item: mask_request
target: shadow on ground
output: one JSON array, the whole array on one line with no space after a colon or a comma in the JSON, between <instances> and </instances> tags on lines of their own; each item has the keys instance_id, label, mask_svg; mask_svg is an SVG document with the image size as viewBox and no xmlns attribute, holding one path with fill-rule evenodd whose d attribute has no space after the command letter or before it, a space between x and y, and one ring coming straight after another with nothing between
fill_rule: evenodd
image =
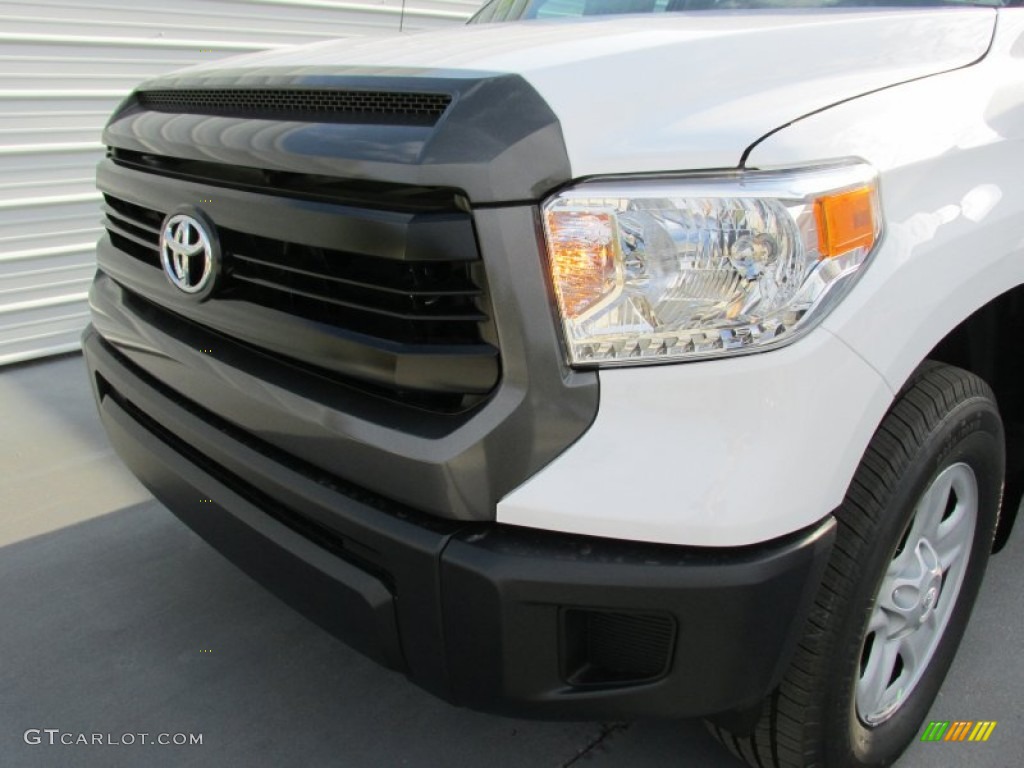
<instances>
[{"instance_id":1,"label":"shadow on ground","mask_svg":"<svg viewBox=\"0 0 1024 768\"><path fill-rule=\"evenodd\" d=\"M204 765L233 766L562 766L590 748L575 764L593 764L629 733L611 730L603 741L600 723L540 723L487 716L451 707L348 649L262 590L173 518L161 505L151 501L0 549L0 610L6 619L0 643L0 764L16 766ZM202 733L202 746L54 745L26 745L24 731L50 728L77 733ZM706 766L733 765L695 722L676 726L664 738L691 758L685 764Z\"/></svg>"}]
</instances>

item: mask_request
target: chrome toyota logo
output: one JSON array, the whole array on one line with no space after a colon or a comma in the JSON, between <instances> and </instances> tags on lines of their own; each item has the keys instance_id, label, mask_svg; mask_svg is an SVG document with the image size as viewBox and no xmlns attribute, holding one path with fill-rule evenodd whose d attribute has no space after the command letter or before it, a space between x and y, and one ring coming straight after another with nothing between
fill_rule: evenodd
<instances>
[{"instance_id":1,"label":"chrome toyota logo","mask_svg":"<svg viewBox=\"0 0 1024 768\"><path fill-rule=\"evenodd\" d=\"M181 213L171 215L165 220L160 240L160 253L162 266L167 277L178 289L189 294L200 294L210 288L218 266L218 257L215 240L212 234L212 228L193 215Z\"/></svg>"}]
</instances>

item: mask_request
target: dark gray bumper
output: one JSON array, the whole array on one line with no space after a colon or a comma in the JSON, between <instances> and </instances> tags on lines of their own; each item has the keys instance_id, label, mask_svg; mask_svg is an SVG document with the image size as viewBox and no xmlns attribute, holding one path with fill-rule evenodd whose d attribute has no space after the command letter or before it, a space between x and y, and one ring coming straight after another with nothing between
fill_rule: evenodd
<instances>
[{"instance_id":1,"label":"dark gray bumper","mask_svg":"<svg viewBox=\"0 0 1024 768\"><path fill-rule=\"evenodd\" d=\"M831 517L812 530L758 546L732 550L707 550L587 538L497 525L438 520L379 498L356 487L332 482L309 465L282 457L272 447L248 438L151 379L89 330L83 343L103 422L119 454L156 496L187 524L264 586L363 653L408 675L415 683L454 703L480 709L535 717L586 718L701 715L743 708L757 701L774 686L799 634L833 541L835 524Z\"/></svg>"}]
</instances>

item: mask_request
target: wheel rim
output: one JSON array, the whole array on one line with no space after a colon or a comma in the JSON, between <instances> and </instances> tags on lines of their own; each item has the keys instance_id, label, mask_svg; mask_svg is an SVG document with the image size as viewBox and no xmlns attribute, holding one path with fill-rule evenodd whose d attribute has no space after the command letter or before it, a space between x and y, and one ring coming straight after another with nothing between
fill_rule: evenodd
<instances>
[{"instance_id":1,"label":"wheel rim","mask_svg":"<svg viewBox=\"0 0 1024 768\"><path fill-rule=\"evenodd\" d=\"M860 673L856 689L856 704L859 717L867 726L879 725L894 714L920 681L942 637L964 579L973 541L978 511L978 488L974 471L967 464L957 463L944 469L922 494L876 595L861 654Z\"/></svg>"}]
</instances>

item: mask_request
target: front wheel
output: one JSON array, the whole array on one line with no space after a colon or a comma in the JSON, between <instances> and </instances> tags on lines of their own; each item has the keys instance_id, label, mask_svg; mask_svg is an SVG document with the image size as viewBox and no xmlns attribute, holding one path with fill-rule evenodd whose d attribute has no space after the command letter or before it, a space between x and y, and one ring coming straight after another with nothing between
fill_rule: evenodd
<instances>
[{"instance_id":1,"label":"front wheel","mask_svg":"<svg viewBox=\"0 0 1024 768\"><path fill-rule=\"evenodd\" d=\"M737 736L712 723L711 730L727 746L753 766L847 768L890 765L915 737L942 683L964 631L987 564L997 520L1004 469L1004 437L997 408L988 386L973 374L951 366L928 362L918 370L893 404L870 443L837 515L839 526L836 543L800 643L782 683L763 704L761 718L753 735Z\"/></svg>"}]
</instances>

